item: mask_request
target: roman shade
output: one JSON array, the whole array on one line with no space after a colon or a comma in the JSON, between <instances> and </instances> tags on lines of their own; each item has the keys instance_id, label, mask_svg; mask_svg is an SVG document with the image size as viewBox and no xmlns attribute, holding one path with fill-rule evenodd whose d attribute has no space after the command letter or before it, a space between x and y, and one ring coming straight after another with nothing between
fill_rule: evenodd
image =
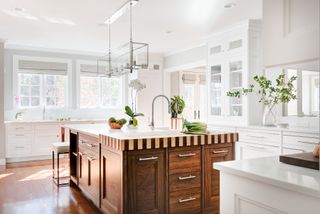
<instances>
[{"instance_id":1,"label":"roman shade","mask_svg":"<svg viewBox=\"0 0 320 214\"><path fill-rule=\"evenodd\" d=\"M106 72L104 72L106 68L106 66L100 65L99 64L99 68L97 65L89 64L80 64L80 75L87 76L98 76L100 74L102 75Z\"/></svg>"},{"instance_id":2,"label":"roman shade","mask_svg":"<svg viewBox=\"0 0 320 214\"><path fill-rule=\"evenodd\" d=\"M194 74L183 74L182 76L182 80L184 84L195 84L197 79L197 76Z\"/></svg>"},{"instance_id":3,"label":"roman shade","mask_svg":"<svg viewBox=\"0 0 320 214\"><path fill-rule=\"evenodd\" d=\"M21 73L41 74L61 75L67 75L68 68L68 64L63 62L50 62L44 61L26 60L19 60L18 63L18 72Z\"/></svg>"}]
</instances>

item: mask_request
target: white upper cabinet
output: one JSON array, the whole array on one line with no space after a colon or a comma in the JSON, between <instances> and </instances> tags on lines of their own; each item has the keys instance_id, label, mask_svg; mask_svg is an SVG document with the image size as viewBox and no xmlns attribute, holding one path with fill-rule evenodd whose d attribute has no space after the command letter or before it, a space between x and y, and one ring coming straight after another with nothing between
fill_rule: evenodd
<instances>
[{"instance_id":1,"label":"white upper cabinet","mask_svg":"<svg viewBox=\"0 0 320 214\"><path fill-rule=\"evenodd\" d=\"M208 82L208 124L235 124L240 125L259 124L261 115L262 107L258 105L257 99L253 96L234 98L226 96L227 92L231 90L237 90L249 87L253 82L253 76L262 74L261 55L261 21L257 20L252 20L240 23L239 25L222 32L216 34L211 37L208 42L208 72L207 76Z\"/></svg>"},{"instance_id":2,"label":"white upper cabinet","mask_svg":"<svg viewBox=\"0 0 320 214\"><path fill-rule=\"evenodd\" d=\"M283 67L283 65L298 64L315 60L319 60L319 0L263 0L263 45L264 49L263 60L264 67Z\"/></svg>"}]
</instances>

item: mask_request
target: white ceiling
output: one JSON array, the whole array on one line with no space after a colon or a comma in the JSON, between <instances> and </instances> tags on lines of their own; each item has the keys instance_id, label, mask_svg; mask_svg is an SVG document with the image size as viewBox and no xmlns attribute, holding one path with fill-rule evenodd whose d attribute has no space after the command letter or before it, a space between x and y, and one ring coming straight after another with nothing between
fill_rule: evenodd
<instances>
[{"instance_id":1,"label":"white ceiling","mask_svg":"<svg viewBox=\"0 0 320 214\"><path fill-rule=\"evenodd\" d=\"M7 39L7 44L12 45L31 46L43 48L51 48L69 50L77 50L95 52L104 52L107 48L107 27L98 26L127 0L6 0L0 0L0 39ZM133 9L134 40L136 41L149 43L151 52L165 54L177 50L200 44L207 35L216 31L224 27L245 19L262 17L262 0L141 0ZM128 13L116 21L112 26L112 45L115 47L129 40L129 26ZM36 20L10 16L4 11L12 11L16 8L24 8L25 12L36 18ZM71 24L59 24L47 22L46 17L71 21ZM236 6L230 9L224 9L224 5L231 2L236 3ZM173 31L168 35L166 31Z\"/></svg>"}]
</instances>

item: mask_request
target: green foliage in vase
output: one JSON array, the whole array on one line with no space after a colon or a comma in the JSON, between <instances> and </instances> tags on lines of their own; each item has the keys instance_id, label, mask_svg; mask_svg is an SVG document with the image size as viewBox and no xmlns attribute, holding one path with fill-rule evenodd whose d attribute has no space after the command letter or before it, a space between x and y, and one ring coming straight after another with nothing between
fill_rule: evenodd
<instances>
[{"instance_id":1,"label":"green foliage in vase","mask_svg":"<svg viewBox=\"0 0 320 214\"><path fill-rule=\"evenodd\" d=\"M287 103L292 100L296 100L296 90L293 83L297 78L297 76L293 76L286 80L285 75L286 74L282 74L277 77L275 85L268 79L264 76L254 76L254 80L258 83L258 87L256 90L254 85L252 85L248 88L243 88L240 90L232 90L227 92L227 96L233 97L240 98L241 95L247 95L250 93L255 92L259 97L259 102L269 106L274 105L280 103Z\"/></svg>"},{"instance_id":2,"label":"green foliage in vase","mask_svg":"<svg viewBox=\"0 0 320 214\"><path fill-rule=\"evenodd\" d=\"M183 111L185 107L185 103L183 99L179 96L173 96L171 99L171 100L170 104L171 112L176 114L177 115L181 114Z\"/></svg>"}]
</instances>

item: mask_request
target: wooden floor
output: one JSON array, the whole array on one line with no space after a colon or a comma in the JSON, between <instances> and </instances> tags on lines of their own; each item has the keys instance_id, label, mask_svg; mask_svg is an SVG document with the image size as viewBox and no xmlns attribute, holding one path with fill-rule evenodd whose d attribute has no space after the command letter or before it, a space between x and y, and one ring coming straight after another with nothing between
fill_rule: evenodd
<instances>
[{"instance_id":1,"label":"wooden floor","mask_svg":"<svg viewBox=\"0 0 320 214\"><path fill-rule=\"evenodd\" d=\"M31 214L62 213L75 213L86 214L99 213L98 209L89 201L86 199L76 187L70 187L69 185L57 187L52 180L52 168L51 161L43 161L41 162L36 162L24 164L13 164L7 165L6 169L0 169L0 214ZM62 169L62 173L67 173L68 166L64 164L64 169Z\"/></svg>"}]
</instances>

